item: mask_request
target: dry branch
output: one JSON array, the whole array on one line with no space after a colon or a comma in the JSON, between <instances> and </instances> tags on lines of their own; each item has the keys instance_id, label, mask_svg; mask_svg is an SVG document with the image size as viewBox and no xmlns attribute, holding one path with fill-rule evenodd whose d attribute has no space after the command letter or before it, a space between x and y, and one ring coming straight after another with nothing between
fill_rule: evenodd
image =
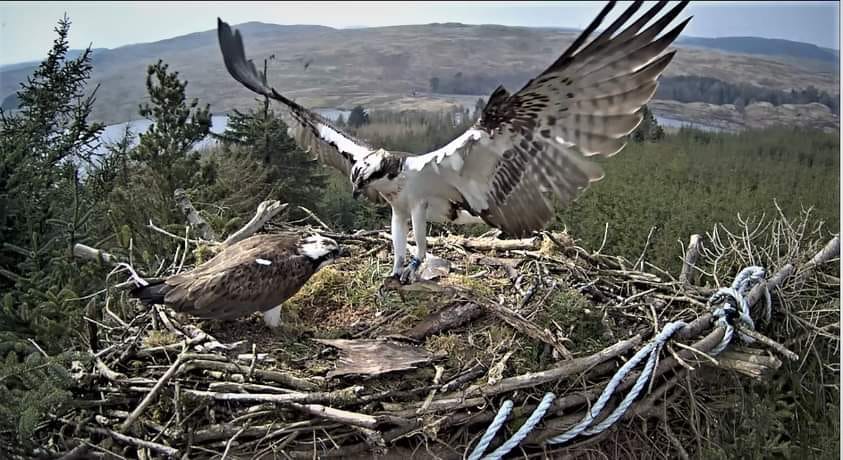
<instances>
[{"instance_id":1,"label":"dry branch","mask_svg":"<svg viewBox=\"0 0 843 460\"><path fill-rule=\"evenodd\" d=\"M429 336L434 335L453 328L459 327L476 319L483 314L484 310L482 306L472 302L467 302L450 305L430 315L405 333L406 336L417 340L421 340Z\"/></svg>"},{"instance_id":2,"label":"dry branch","mask_svg":"<svg viewBox=\"0 0 843 460\"><path fill-rule=\"evenodd\" d=\"M560 355L566 359L573 359L573 356L567 348L547 329L543 330L538 328L535 324L527 320L520 314L500 304L490 303L485 306L496 316L504 321L517 330L534 339L547 344L554 348Z\"/></svg>"},{"instance_id":3,"label":"dry branch","mask_svg":"<svg viewBox=\"0 0 843 460\"><path fill-rule=\"evenodd\" d=\"M186 389L182 391L188 395L203 399L210 399L222 401L234 401L260 403L274 403L278 404L301 403L325 403L335 405L347 405L356 401L359 395L363 390L363 386L355 386L329 392L319 392L275 394L233 393L223 393L211 391L206 391Z\"/></svg>"},{"instance_id":4,"label":"dry branch","mask_svg":"<svg viewBox=\"0 0 843 460\"><path fill-rule=\"evenodd\" d=\"M254 370L254 376L259 379L279 383L298 390L309 391L318 389L319 385L311 381L300 378L283 372L259 369ZM197 359L186 363L181 366L181 372L188 372L194 370L212 370L241 373L245 374L249 369L246 367L239 367L234 364L223 362Z\"/></svg>"},{"instance_id":5,"label":"dry branch","mask_svg":"<svg viewBox=\"0 0 843 460\"><path fill-rule=\"evenodd\" d=\"M152 450L152 451L171 457L176 457L179 453L178 449L167 446L161 444L140 439L122 434L108 429L93 427L82 426L81 428L91 433L99 434L109 436L119 442L136 447Z\"/></svg>"},{"instance_id":6,"label":"dry branch","mask_svg":"<svg viewBox=\"0 0 843 460\"><path fill-rule=\"evenodd\" d=\"M157 397L164 385L178 372L180 367L183 362L182 355L180 355L167 371L160 378L152 389L133 412L130 414L121 426L121 431L127 431L143 412Z\"/></svg>"},{"instance_id":7,"label":"dry branch","mask_svg":"<svg viewBox=\"0 0 843 460\"><path fill-rule=\"evenodd\" d=\"M210 241L217 241L217 236L206 220L201 216L192 204L184 189L179 188L174 191L174 198L179 208L182 212L190 225L202 239Z\"/></svg>"},{"instance_id":8,"label":"dry branch","mask_svg":"<svg viewBox=\"0 0 843 460\"><path fill-rule=\"evenodd\" d=\"M276 200L270 200L260 203L255 214L249 222L240 229L228 237L223 243L223 247L229 246L250 236L262 228L264 225L278 214L287 208L288 204L282 204Z\"/></svg>"},{"instance_id":9,"label":"dry branch","mask_svg":"<svg viewBox=\"0 0 843 460\"><path fill-rule=\"evenodd\" d=\"M693 285L697 274L697 268L696 266L700 253L702 242L701 236L697 234L692 234L686 252L679 278L679 282L685 285Z\"/></svg>"},{"instance_id":10,"label":"dry branch","mask_svg":"<svg viewBox=\"0 0 843 460\"><path fill-rule=\"evenodd\" d=\"M714 233L702 245L692 237L679 280L653 266L652 274L622 258L589 252L565 238L546 234L562 253L546 248L541 237L518 240L457 237L432 238L433 253L449 263L455 273L489 284L482 289L456 299L441 293L457 276L445 275L445 282L424 284L403 291L405 305L392 297L376 305L354 305L354 324L340 335L315 333L317 339L346 351L317 351L311 342L301 338L302 356L274 337L242 336L244 346L224 345L198 327L161 309L128 319L88 316L98 324L100 348L93 365L78 382L91 382L66 418L38 431L39 441L73 455L90 455L102 447L74 442L67 431L82 431L95 438L136 448L138 457L151 458L179 453L191 458L271 458L283 454L291 458L338 458L406 452L417 456L436 450L423 444L438 439L443 457L461 458L470 441L482 434L503 399L514 400L513 424L530 414L546 390L559 395L540 427L520 446L526 456L575 453L571 446L543 450L538 443L580 421L619 366L668 321L681 320L690 324L674 336L654 372L651 391L635 402L625 417L660 418L672 424L670 432L657 431L667 453L691 433L670 407L688 394L675 385L682 377L727 371L759 379L781 370L780 354L793 357L783 344L801 351L810 340L838 340L839 315L820 316L838 305L825 299L806 306L805 298L817 300L818 292L829 292L838 279L811 273L839 255L839 241L836 237L815 254L791 250L780 267L758 255L739 236ZM751 259L776 270L765 285L755 287L747 297L751 305L763 300L764 287L775 290L785 311L791 336L782 338L776 327L757 332L755 349L731 346L715 359L706 354L722 340L724 329L715 325L706 299L715 289L692 285L695 273L713 275L718 285L728 285L736 267ZM575 334L567 334L577 358L547 364L549 351L558 339L532 319L546 307L548 293L565 285L603 314L594 327L611 332L613 345L585 354ZM374 251L389 242L377 231L328 236L362 246L362 258L383 269L387 255ZM611 410L640 376L640 366L622 380L605 413ZM143 339L157 330L179 342L157 346L142 345ZM538 359L520 353L532 339L548 344ZM615 432L577 441L573 445L600 445ZM529 285L534 298L528 308L516 309ZM495 385L488 384L487 372L497 366L503 371ZM416 305L434 312L418 320L410 310ZM257 231L266 222L256 216L245 233ZM590 318L578 317L558 328L578 327ZM329 337L366 337L374 340L325 340ZM439 358L434 376L432 366L418 366ZM506 260L494 256L498 251L510 251ZM637 424L624 424L620 430L637 430ZM91 247L87 257L104 259ZM820 248L816 241L799 248ZM699 245L697 259L690 253Z\"/></svg>"},{"instance_id":11,"label":"dry branch","mask_svg":"<svg viewBox=\"0 0 843 460\"><path fill-rule=\"evenodd\" d=\"M470 387L463 392L463 396L479 394L488 396L539 385L545 383L575 376L603 362L623 354L640 344L643 339L639 334L631 338L617 343L590 356L565 361L551 369L503 379L494 386L477 385Z\"/></svg>"},{"instance_id":12,"label":"dry branch","mask_svg":"<svg viewBox=\"0 0 843 460\"><path fill-rule=\"evenodd\" d=\"M428 238L428 245L432 247L447 245L454 245L463 247L467 249L483 251L504 251L517 250L538 249L541 244L541 237L536 237L508 240L489 238L468 238L460 236L450 236L446 237L434 237Z\"/></svg>"},{"instance_id":13,"label":"dry branch","mask_svg":"<svg viewBox=\"0 0 843 460\"><path fill-rule=\"evenodd\" d=\"M91 260L96 261L110 265L114 265L118 262L117 258L109 253L80 243L76 243L73 249L73 253L75 257L85 260Z\"/></svg>"}]
</instances>

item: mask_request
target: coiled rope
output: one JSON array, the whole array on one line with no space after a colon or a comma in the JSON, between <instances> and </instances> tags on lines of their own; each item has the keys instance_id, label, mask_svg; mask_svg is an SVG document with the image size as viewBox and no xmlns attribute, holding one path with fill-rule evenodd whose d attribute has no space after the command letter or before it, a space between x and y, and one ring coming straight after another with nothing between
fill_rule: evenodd
<instances>
[{"instance_id":1,"label":"coiled rope","mask_svg":"<svg viewBox=\"0 0 843 460\"><path fill-rule=\"evenodd\" d=\"M601 433L619 420L627 411L651 377L661 350L665 343L677 332L688 326L683 321L668 323L657 336L641 349L617 371L605 388L601 395L582 420L568 431L547 440L546 444L561 444L581 435L593 435ZM718 355L729 345L735 332L734 321L738 319L743 326L754 330L754 323L750 315L750 309L745 295L753 284L764 281L765 272L762 267L752 266L743 269L736 277L731 287L718 289L709 300L709 305L720 305L712 314L717 319L716 324L726 328L721 342L708 353L712 356ZM513 405L511 400L506 400L468 458L468 460L499 460L517 446L536 426L551 407L556 396L549 392L544 397L531 415L512 437L488 455L481 457L512 411ZM615 410L601 422L596 425L591 426L625 377L645 358L647 359L645 366L632 388ZM771 313L771 299L769 290L765 289L765 318L769 320ZM738 334L744 342L751 343L753 339L743 334Z\"/></svg>"}]
</instances>

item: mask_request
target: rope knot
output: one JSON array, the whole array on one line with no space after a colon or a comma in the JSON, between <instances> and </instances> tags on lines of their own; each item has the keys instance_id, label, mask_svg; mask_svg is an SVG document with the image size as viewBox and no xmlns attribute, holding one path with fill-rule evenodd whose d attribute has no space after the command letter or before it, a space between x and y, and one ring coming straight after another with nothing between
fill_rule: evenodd
<instances>
[{"instance_id":1,"label":"rope knot","mask_svg":"<svg viewBox=\"0 0 843 460\"><path fill-rule=\"evenodd\" d=\"M720 288L709 300L709 305L716 306L712 314L717 319L716 323L726 328L723 339L720 344L711 351L711 355L716 355L723 351L730 342L734 334L734 327L739 324L751 330L755 330L755 324L750 315L750 308L745 297L751 286L765 281L765 271L762 267L750 266L745 268L738 274L730 287L726 288ZM769 320L771 313L771 303L769 290L765 290L766 310L766 319ZM751 343L755 340L744 334L739 334L741 340L747 343Z\"/></svg>"},{"instance_id":2,"label":"rope knot","mask_svg":"<svg viewBox=\"0 0 843 460\"><path fill-rule=\"evenodd\" d=\"M546 444L561 444L581 435L594 435L602 432L615 423L625 414L651 377L655 369L658 357L663 346L674 334L687 326L685 322L675 321L665 325L661 331L622 366L608 382L602 393L579 423L563 433L546 440ZM742 270L736 277L731 287L720 289L710 297L708 304L714 308L712 314L717 320L717 324L725 328L724 336L720 343L708 353L715 356L722 352L729 345L735 330L736 322L754 331L754 323L750 315L748 302L745 296L751 286L764 281L765 272L762 267L751 266ZM552 393L547 393L529 418L512 437L491 453L483 458L483 454L512 410L513 404L509 399L505 402L467 460L499 460L518 445L536 426L551 406L556 396ZM646 363L630 391L613 412L599 423L594 423L618 387L635 366L646 359ZM771 304L769 290L765 289L767 305L767 319L769 320ZM741 334L741 339L748 343L755 339Z\"/></svg>"}]
</instances>

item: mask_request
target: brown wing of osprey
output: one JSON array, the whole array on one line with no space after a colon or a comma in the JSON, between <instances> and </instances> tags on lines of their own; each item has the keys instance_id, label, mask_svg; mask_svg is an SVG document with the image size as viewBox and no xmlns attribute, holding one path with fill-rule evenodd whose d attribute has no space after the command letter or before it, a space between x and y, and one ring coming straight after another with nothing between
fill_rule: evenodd
<instances>
[{"instance_id":1,"label":"brown wing of osprey","mask_svg":"<svg viewBox=\"0 0 843 460\"><path fill-rule=\"evenodd\" d=\"M297 253L298 236L287 234L256 235L229 247L210 260L188 272L170 277L163 283L166 287L163 302L177 310L202 318L230 319L273 308L294 295L307 282L314 272L314 264L306 257Z\"/></svg>"},{"instance_id":2,"label":"brown wing of osprey","mask_svg":"<svg viewBox=\"0 0 843 460\"><path fill-rule=\"evenodd\" d=\"M677 37L690 18L685 20L662 36L658 36L684 8L688 2L681 2L642 31L649 21L654 19L667 2L659 2L620 32L643 2L635 2L588 44L589 35L595 32L613 6L612 1L561 56L543 72L511 96L501 88L492 95L483 115L482 127L491 132L499 130L512 141L495 166L489 191L490 205L483 213L485 221L514 235L524 235L539 229L551 219L553 207L544 194L552 192L563 206L569 203L592 182L603 178L603 172L599 166L585 159L591 156L611 156L624 148L627 136L641 121L641 108L655 94L658 78L671 60L675 51L659 56Z\"/></svg>"},{"instance_id":3,"label":"brown wing of osprey","mask_svg":"<svg viewBox=\"0 0 843 460\"><path fill-rule=\"evenodd\" d=\"M611 1L596 18L548 68L512 95L501 86L492 93L482 113L480 123L441 149L405 163L412 170L429 169L435 177L442 168L447 168L441 178L460 192L473 211L491 225L513 236L522 236L541 229L554 215L554 205L568 205L591 183L604 177L602 168L588 157L596 156L609 157L623 149L629 135L642 120L641 108L651 99L657 88L657 80L674 56L675 51L663 53L679 35L689 20L667 29L688 2L680 2L659 17L667 2L659 2L636 19L631 18L644 3L639 1L634 3L589 42L589 37L598 30L615 3Z\"/></svg>"}]
</instances>

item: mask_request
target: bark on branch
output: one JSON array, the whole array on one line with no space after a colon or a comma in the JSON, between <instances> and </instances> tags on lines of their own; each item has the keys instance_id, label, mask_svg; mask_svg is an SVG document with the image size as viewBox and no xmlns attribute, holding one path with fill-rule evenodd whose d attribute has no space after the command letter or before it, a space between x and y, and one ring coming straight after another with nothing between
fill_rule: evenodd
<instances>
[{"instance_id":1,"label":"bark on branch","mask_svg":"<svg viewBox=\"0 0 843 460\"><path fill-rule=\"evenodd\" d=\"M694 281L697 275L696 262L699 257L702 244L702 240L701 236L697 234L692 234L686 252L681 272L679 278L680 283L686 286L694 284Z\"/></svg>"},{"instance_id":2,"label":"bark on branch","mask_svg":"<svg viewBox=\"0 0 843 460\"><path fill-rule=\"evenodd\" d=\"M239 230L232 234L224 241L222 246L225 247L247 238L262 228L265 224L279 213L287 208L288 204L282 204L276 200L269 200L261 203L258 207L256 213L250 221Z\"/></svg>"},{"instance_id":3,"label":"bark on branch","mask_svg":"<svg viewBox=\"0 0 843 460\"><path fill-rule=\"evenodd\" d=\"M201 216L192 204L184 189L179 188L174 191L174 198L181 211L185 216L189 224L203 240L217 241L217 236L205 219Z\"/></svg>"},{"instance_id":4,"label":"bark on branch","mask_svg":"<svg viewBox=\"0 0 843 460\"><path fill-rule=\"evenodd\" d=\"M74 244L73 253L75 257L85 260L93 260L110 265L114 265L118 263L117 258L109 253L80 243Z\"/></svg>"}]
</instances>

